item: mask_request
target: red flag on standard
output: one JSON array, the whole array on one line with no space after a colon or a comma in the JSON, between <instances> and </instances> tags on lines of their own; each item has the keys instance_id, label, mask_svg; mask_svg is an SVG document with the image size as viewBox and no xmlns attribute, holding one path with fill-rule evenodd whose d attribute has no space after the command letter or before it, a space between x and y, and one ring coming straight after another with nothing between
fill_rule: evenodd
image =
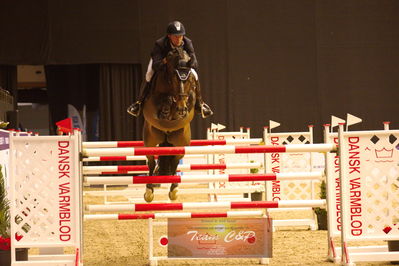
<instances>
[{"instance_id":1,"label":"red flag on standard","mask_svg":"<svg viewBox=\"0 0 399 266\"><path fill-rule=\"evenodd\" d=\"M72 119L70 118L69 118L56 122L56 124L58 131L60 131L64 133L68 133L72 132Z\"/></svg>"}]
</instances>

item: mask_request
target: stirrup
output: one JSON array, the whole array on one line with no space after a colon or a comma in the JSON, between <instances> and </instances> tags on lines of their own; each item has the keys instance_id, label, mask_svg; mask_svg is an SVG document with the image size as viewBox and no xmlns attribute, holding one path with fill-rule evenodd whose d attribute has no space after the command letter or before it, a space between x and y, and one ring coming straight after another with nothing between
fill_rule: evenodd
<instances>
[{"instance_id":1,"label":"stirrup","mask_svg":"<svg viewBox=\"0 0 399 266\"><path fill-rule=\"evenodd\" d=\"M137 101L131 105L127 108L127 112L131 115L137 117L139 116L141 112L141 107L142 103L141 101Z\"/></svg>"},{"instance_id":2,"label":"stirrup","mask_svg":"<svg viewBox=\"0 0 399 266\"><path fill-rule=\"evenodd\" d=\"M213 111L211 109L207 104L203 102L201 105L201 114L202 118L206 118L213 115Z\"/></svg>"}]
</instances>

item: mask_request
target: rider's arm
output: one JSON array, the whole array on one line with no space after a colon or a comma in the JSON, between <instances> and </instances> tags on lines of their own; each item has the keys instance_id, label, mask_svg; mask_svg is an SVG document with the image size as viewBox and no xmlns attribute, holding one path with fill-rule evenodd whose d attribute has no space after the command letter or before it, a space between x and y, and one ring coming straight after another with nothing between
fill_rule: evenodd
<instances>
[{"instance_id":1,"label":"rider's arm","mask_svg":"<svg viewBox=\"0 0 399 266\"><path fill-rule=\"evenodd\" d=\"M184 47L191 59L190 58L189 64L191 68L197 69L198 67L198 61L197 61L193 45L191 40L185 37L184 43L185 41L185 47Z\"/></svg>"},{"instance_id":2,"label":"rider's arm","mask_svg":"<svg viewBox=\"0 0 399 266\"><path fill-rule=\"evenodd\" d=\"M164 59L162 55L162 50L158 43L156 43L151 54L151 55L153 62L152 67L154 71L157 71L165 64Z\"/></svg>"}]
</instances>

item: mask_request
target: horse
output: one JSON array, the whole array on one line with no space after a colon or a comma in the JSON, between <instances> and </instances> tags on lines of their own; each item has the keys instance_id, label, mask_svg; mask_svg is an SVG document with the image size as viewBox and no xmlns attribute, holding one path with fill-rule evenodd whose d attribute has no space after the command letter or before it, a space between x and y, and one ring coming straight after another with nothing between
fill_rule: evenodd
<instances>
[{"instance_id":1,"label":"horse","mask_svg":"<svg viewBox=\"0 0 399 266\"><path fill-rule=\"evenodd\" d=\"M143 133L144 145L148 147L189 146L191 139L191 131L190 124L195 114L194 107L196 99L196 88L199 84L190 68L184 67L180 67L189 61L189 55L181 48L174 48L166 55L166 63L163 69L159 70L154 76L151 82L149 95L143 104L143 112L144 120ZM167 156L159 156L157 166L153 155L147 155L149 172L149 176L158 175L175 175L179 161L185 155ZM154 184L147 184L144 198L147 202L151 202L154 197ZM178 183L172 183L169 192L169 197L172 201L177 199Z\"/></svg>"}]
</instances>

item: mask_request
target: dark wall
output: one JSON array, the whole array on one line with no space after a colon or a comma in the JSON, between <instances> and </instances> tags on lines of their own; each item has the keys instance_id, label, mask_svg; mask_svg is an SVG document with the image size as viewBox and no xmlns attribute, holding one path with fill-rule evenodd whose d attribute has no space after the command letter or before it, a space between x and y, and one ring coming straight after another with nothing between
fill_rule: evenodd
<instances>
[{"instance_id":1,"label":"dark wall","mask_svg":"<svg viewBox=\"0 0 399 266\"><path fill-rule=\"evenodd\" d=\"M135 63L139 62L138 13L138 0L128 1L90 0L84 1L70 0L35 0L7 1L1 0L0 5L0 64L79 64L102 63Z\"/></svg>"},{"instance_id":2,"label":"dark wall","mask_svg":"<svg viewBox=\"0 0 399 266\"><path fill-rule=\"evenodd\" d=\"M369 128L382 128L381 121L393 121L393 128L398 128L399 120L396 110L399 97L399 35L399 1L318 1L316 7L316 16L318 28L317 33L317 71L319 98L323 120L327 118L332 113L345 118L347 112L359 115L365 120L362 124L354 128L364 129Z\"/></svg>"},{"instance_id":3,"label":"dark wall","mask_svg":"<svg viewBox=\"0 0 399 266\"><path fill-rule=\"evenodd\" d=\"M382 121L389 120L393 122L392 127L397 128L399 120L395 112L399 95L399 1L390 0L338 1L303 0L299 1L279 0L206 0L202 1L188 0L83 1L43 0L34 4L29 1L7 2L0 10L0 32L5 32L0 43L0 61L4 64L74 64L97 63L140 63L145 71L154 41L163 35L168 22L179 18L185 25L189 36L194 42L200 65L199 73L205 99L213 107L215 114L212 118L204 120L196 118L193 125L194 137L205 137L205 129L212 122L218 122L228 126L227 130L237 130L240 126L251 127L255 136L259 136L263 127L270 119L283 123L278 130L287 131L307 130L307 124L315 124L316 139L320 139L322 123L328 123L332 114L344 118L347 112L362 117L365 122L353 129L382 129Z\"/></svg>"},{"instance_id":4,"label":"dark wall","mask_svg":"<svg viewBox=\"0 0 399 266\"><path fill-rule=\"evenodd\" d=\"M188 34L194 41L200 64L200 75L205 97L214 109L216 114L210 119L204 120L197 119L193 124L200 132L212 122L219 122L228 126L228 130L237 130L240 126L251 127L255 135L260 137L263 126L267 125L269 119L281 122L282 126L278 130L284 131L307 130L307 124L315 124L316 140L321 141L322 131L322 124L330 122L330 116L335 115L345 119L347 112L363 118L364 123L351 127L355 129L382 129L382 121L393 121L393 127L399 123L399 119L395 112L397 99L399 99L399 74L399 15L399 1L267 1L263 0L209 1L157 1L140 1L140 19L141 61L144 66L148 62L149 52L155 39L163 34L165 23L176 18L183 21L188 30ZM154 5L160 8L149 12Z\"/></svg>"}]
</instances>

